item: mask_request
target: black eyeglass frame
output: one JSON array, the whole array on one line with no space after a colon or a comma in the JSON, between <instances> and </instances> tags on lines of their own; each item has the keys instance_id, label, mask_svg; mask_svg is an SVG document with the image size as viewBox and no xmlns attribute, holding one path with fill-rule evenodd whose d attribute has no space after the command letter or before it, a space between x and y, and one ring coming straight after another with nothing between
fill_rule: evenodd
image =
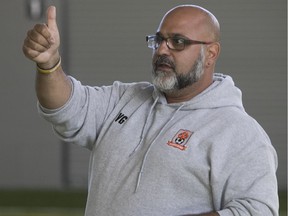
<instances>
[{"instance_id":1,"label":"black eyeglass frame","mask_svg":"<svg viewBox=\"0 0 288 216\"><path fill-rule=\"evenodd\" d=\"M184 50L186 47L186 45L202 44L206 45L214 43L212 42L208 42L193 40L184 38L177 36L173 36L165 38L160 35L147 35L146 37L146 41L149 49L150 48L156 50L160 46L163 41L167 41L166 42L167 47L171 50L175 50L180 51ZM183 48L178 49L174 48L171 48L169 45L169 41L172 39L178 39L183 41ZM153 45L155 46L149 45L149 39L153 39L155 44ZM158 45L157 46L156 39L156 38L160 38L161 39Z\"/></svg>"}]
</instances>

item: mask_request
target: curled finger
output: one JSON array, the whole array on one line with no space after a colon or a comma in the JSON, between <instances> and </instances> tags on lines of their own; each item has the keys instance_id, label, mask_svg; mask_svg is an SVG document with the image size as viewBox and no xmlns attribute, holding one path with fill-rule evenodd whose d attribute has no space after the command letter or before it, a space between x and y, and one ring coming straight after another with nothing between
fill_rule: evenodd
<instances>
[{"instance_id":1,"label":"curled finger","mask_svg":"<svg viewBox=\"0 0 288 216\"><path fill-rule=\"evenodd\" d=\"M50 44L47 46L43 46L42 44L38 43L37 43L29 38L30 37L27 37L24 42L25 46L30 48L34 50L39 52L43 52L50 48Z\"/></svg>"},{"instance_id":2,"label":"curled finger","mask_svg":"<svg viewBox=\"0 0 288 216\"><path fill-rule=\"evenodd\" d=\"M32 60L36 58L38 55L39 57L40 52L37 51L32 49L29 47L28 47L24 44L22 48L23 52L25 56Z\"/></svg>"},{"instance_id":3,"label":"curled finger","mask_svg":"<svg viewBox=\"0 0 288 216\"><path fill-rule=\"evenodd\" d=\"M47 49L51 47L49 40L50 37L46 37L48 36L42 34L42 33L38 31L35 28L27 32L27 36L29 39L30 40L47 48Z\"/></svg>"}]
</instances>

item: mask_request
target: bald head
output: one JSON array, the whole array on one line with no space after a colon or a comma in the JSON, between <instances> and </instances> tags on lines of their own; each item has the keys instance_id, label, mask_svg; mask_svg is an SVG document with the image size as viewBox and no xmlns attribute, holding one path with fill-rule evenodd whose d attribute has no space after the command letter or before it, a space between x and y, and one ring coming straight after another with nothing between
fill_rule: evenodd
<instances>
[{"instance_id":1,"label":"bald head","mask_svg":"<svg viewBox=\"0 0 288 216\"><path fill-rule=\"evenodd\" d=\"M159 26L159 31L163 25L175 25L175 28L182 29L187 32L190 31L193 35L195 40L199 40L203 41L204 40L208 42L213 42L220 41L220 26L218 21L216 17L212 13L205 9L201 7L194 5L182 5L175 7L168 11L164 16Z\"/></svg>"}]
</instances>

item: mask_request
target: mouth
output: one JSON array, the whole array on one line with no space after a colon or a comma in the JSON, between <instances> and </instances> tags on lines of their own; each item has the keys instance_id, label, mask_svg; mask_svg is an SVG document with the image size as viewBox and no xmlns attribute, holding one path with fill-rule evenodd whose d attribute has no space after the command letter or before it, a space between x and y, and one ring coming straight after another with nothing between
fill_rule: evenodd
<instances>
[{"instance_id":1,"label":"mouth","mask_svg":"<svg viewBox=\"0 0 288 216\"><path fill-rule=\"evenodd\" d=\"M156 70L166 71L170 71L174 69L173 68L171 65L164 63L159 63L161 64L156 64L155 67Z\"/></svg>"},{"instance_id":2,"label":"mouth","mask_svg":"<svg viewBox=\"0 0 288 216\"><path fill-rule=\"evenodd\" d=\"M155 62L154 65L154 67L155 71L159 70L165 72L170 72L175 70L175 66L174 66L173 62L166 57L167 58L163 57L158 58Z\"/></svg>"}]
</instances>

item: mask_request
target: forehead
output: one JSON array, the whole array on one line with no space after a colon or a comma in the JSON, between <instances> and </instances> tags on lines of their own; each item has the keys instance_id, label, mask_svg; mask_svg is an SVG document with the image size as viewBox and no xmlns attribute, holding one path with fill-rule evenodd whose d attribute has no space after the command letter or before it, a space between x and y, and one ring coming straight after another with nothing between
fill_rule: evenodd
<instances>
[{"instance_id":1,"label":"forehead","mask_svg":"<svg viewBox=\"0 0 288 216\"><path fill-rule=\"evenodd\" d=\"M174 10L167 13L163 18L158 28L158 32L159 32L164 35L178 34L183 35L194 38L201 38L201 37L204 33L203 25L202 25L204 17L203 16L199 11L193 8L179 8Z\"/></svg>"}]
</instances>

